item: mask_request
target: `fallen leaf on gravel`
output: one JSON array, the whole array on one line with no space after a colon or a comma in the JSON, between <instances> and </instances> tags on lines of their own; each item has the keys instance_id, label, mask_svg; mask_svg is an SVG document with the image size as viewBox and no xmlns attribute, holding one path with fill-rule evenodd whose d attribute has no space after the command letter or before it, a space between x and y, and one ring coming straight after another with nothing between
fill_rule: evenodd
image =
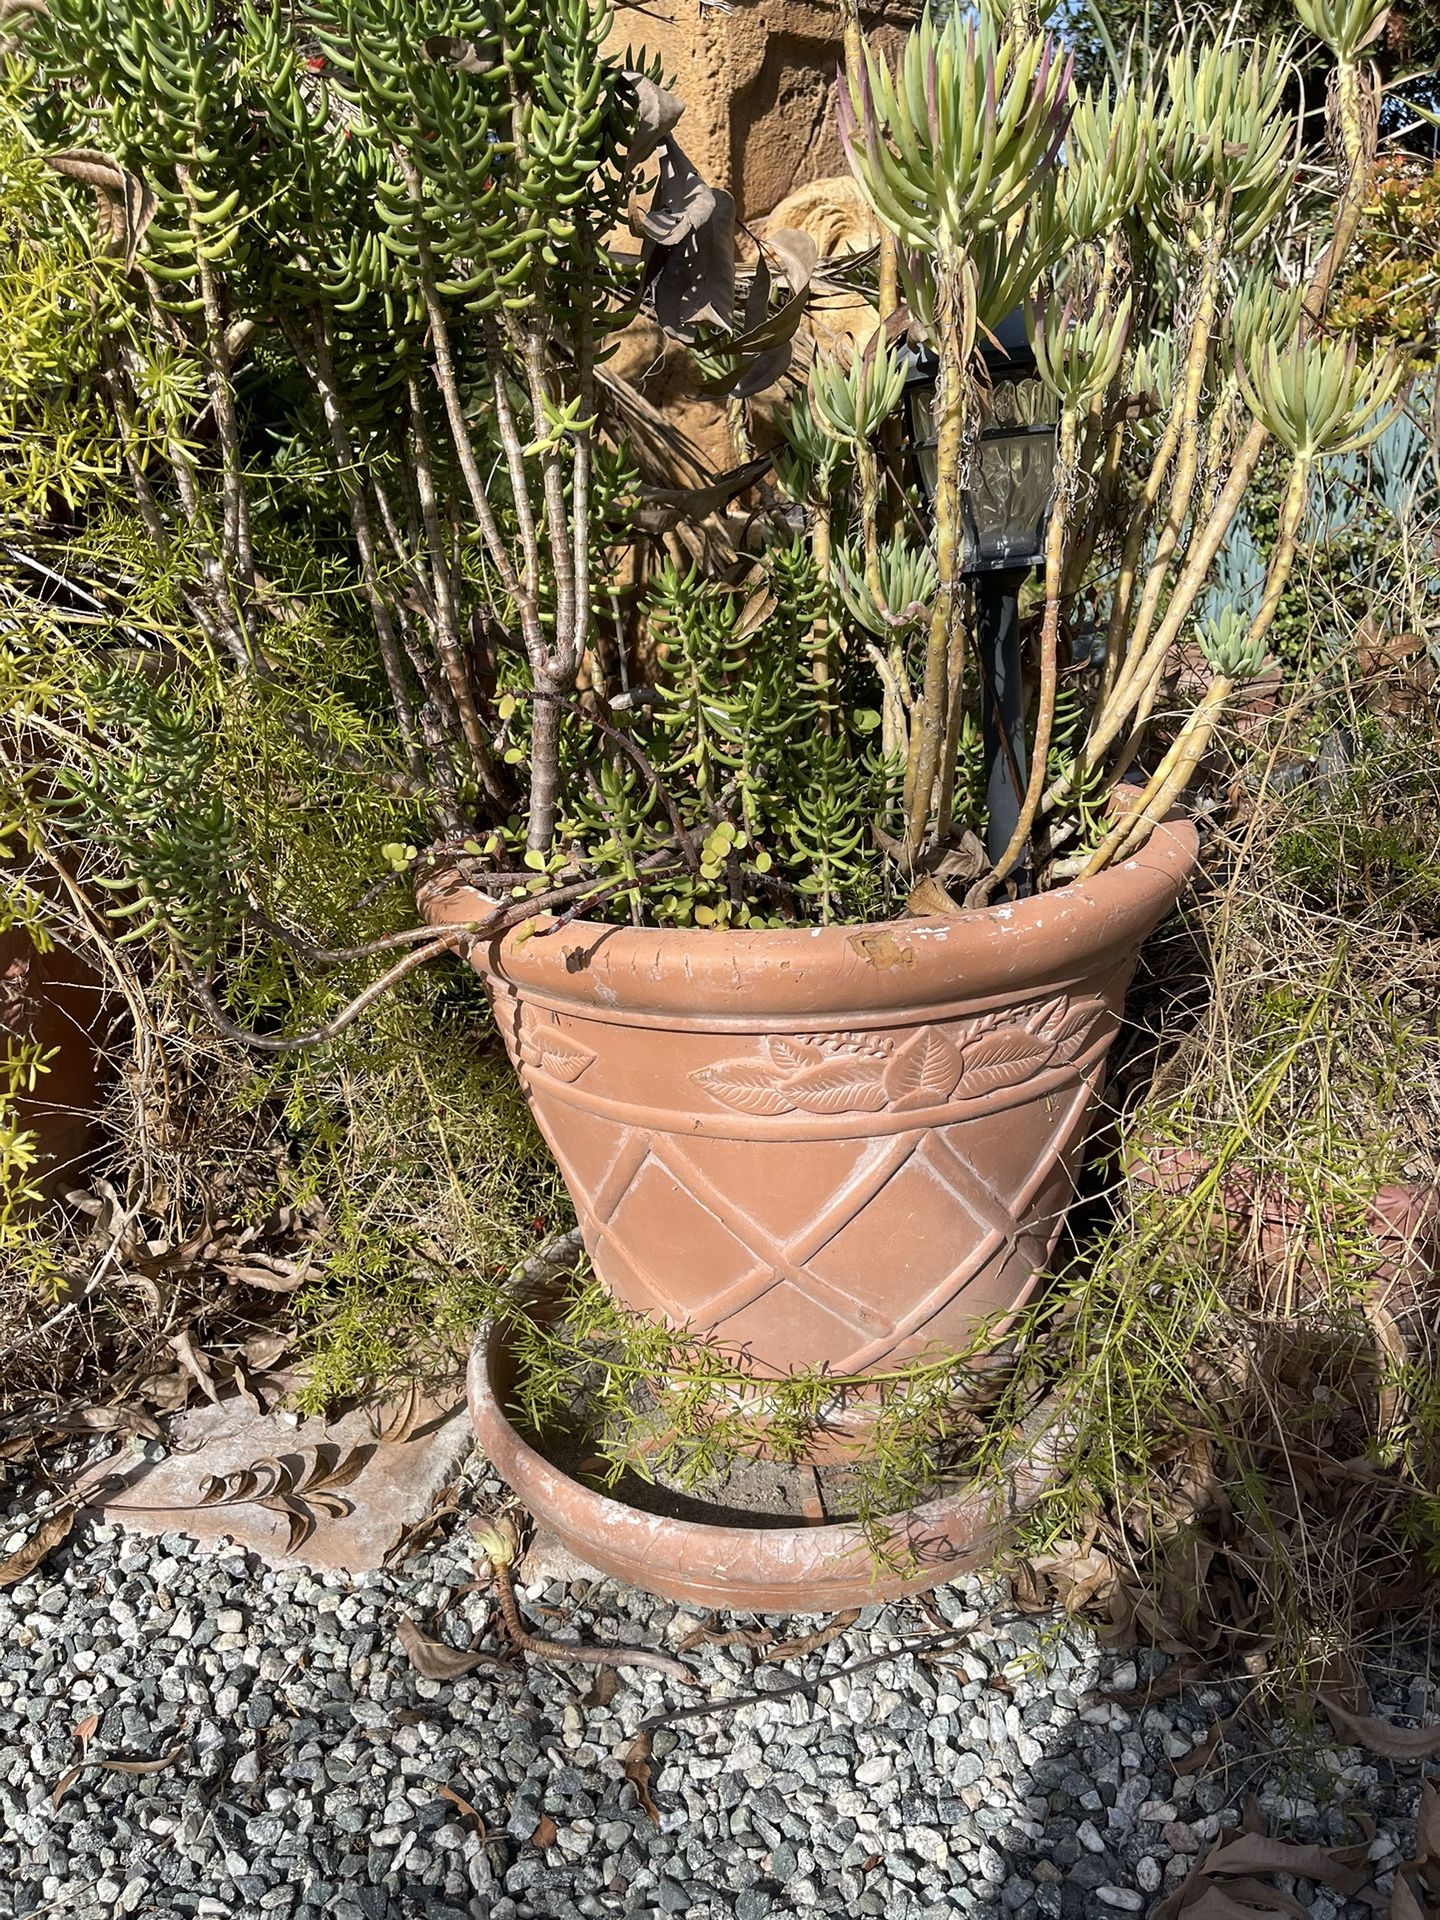
<instances>
[{"instance_id":1,"label":"fallen leaf on gravel","mask_svg":"<svg viewBox=\"0 0 1440 1920\"><path fill-rule=\"evenodd\" d=\"M67 1538L74 1524L76 1509L72 1506L63 1506L48 1515L29 1539L0 1565L0 1587L11 1585L24 1578L37 1567L49 1552Z\"/></svg>"},{"instance_id":2,"label":"fallen leaf on gravel","mask_svg":"<svg viewBox=\"0 0 1440 1920\"><path fill-rule=\"evenodd\" d=\"M1245 1833L1212 1849L1205 1862L1206 1872L1245 1876L1281 1873L1320 1882L1348 1896L1362 1886L1368 1876L1363 1868L1369 1848L1364 1844L1348 1847L1330 1847L1272 1839L1258 1833Z\"/></svg>"},{"instance_id":3,"label":"fallen leaf on gravel","mask_svg":"<svg viewBox=\"0 0 1440 1920\"><path fill-rule=\"evenodd\" d=\"M52 1808L57 1807L66 1793L89 1767L98 1767L103 1770L128 1775L145 1775L157 1773L171 1766L187 1753L187 1744L183 1743L165 1754L149 1758L105 1757L90 1759L83 1756L85 1742L98 1724L98 1716L91 1715L74 1730L82 1743L82 1759L66 1770L57 1782L51 1796Z\"/></svg>"},{"instance_id":4,"label":"fallen leaf on gravel","mask_svg":"<svg viewBox=\"0 0 1440 1920\"><path fill-rule=\"evenodd\" d=\"M768 1629L725 1629L712 1625L705 1625L692 1630L676 1644L676 1653L686 1653L702 1646L759 1648L773 1646L773 1635Z\"/></svg>"},{"instance_id":5,"label":"fallen leaf on gravel","mask_svg":"<svg viewBox=\"0 0 1440 1920\"><path fill-rule=\"evenodd\" d=\"M582 1701L583 1705L593 1707L604 1707L610 1704L620 1686L620 1678L618 1670L612 1666L598 1669L595 1680Z\"/></svg>"},{"instance_id":6,"label":"fallen leaf on gravel","mask_svg":"<svg viewBox=\"0 0 1440 1920\"><path fill-rule=\"evenodd\" d=\"M859 1619L859 1609L853 1609L834 1617L828 1626L812 1634L775 1645L759 1656L763 1663L773 1663L814 1652L829 1644L846 1632Z\"/></svg>"},{"instance_id":7,"label":"fallen leaf on gravel","mask_svg":"<svg viewBox=\"0 0 1440 1920\"><path fill-rule=\"evenodd\" d=\"M1229 1889L1212 1885L1203 1888L1195 1902L1175 1911L1184 1914L1184 1920L1309 1920L1308 1910L1291 1896L1252 1881L1237 1881ZM1167 1909L1157 1911L1155 1920L1168 1919Z\"/></svg>"},{"instance_id":8,"label":"fallen leaf on gravel","mask_svg":"<svg viewBox=\"0 0 1440 1920\"><path fill-rule=\"evenodd\" d=\"M57 1807L65 1794L85 1769L86 1762L82 1761L73 1765L62 1774L56 1784L51 1796L52 1809Z\"/></svg>"},{"instance_id":9,"label":"fallen leaf on gravel","mask_svg":"<svg viewBox=\"0 0 1440 1920\"><path fill-rule=\"evenodd\" d=\"M408 1558L428 1544L446 1521L459 1513L453 1483L449 1488L443 1489L428 1512L400 1528L395 1539L386 1550L383 1563L388 1570L398 1567Z\"/></svg>"},{"instance_id":10,"label":"fallen leaf on gravel","mask_svg":"<svg viewBox=\"0 0 1440 1920\"><path fill-rule=\"evenodd\" d=\"M1344 1848L1287 1842L1259 1832L1258 1806L1252 1795L1245 1801L1242 1829L1236 1834L1219 1839L1193 1867L1184 1881L1154 1909L1152 1920L1293 1920L1308 1920L1309 1909L1291 1895L1266 1883L1259 1875L1283 1875L1328 1886L1345 1898L1361 1890L1370 1880L1365 1868L1369 1840Z\"/></svg>"},{"instance_id":11,"label":"fallen leaf on gravel","mask_svg":"<svg viewBox=\"0 0 1440 1920\"><path fill-rule=\"evenodd\" d=\"M1424 1901L1416 1892L1405 1871L1403 1867L1397 1872L1392 1891L1387 1920L1434 1920L1438 1909L1432 1904Z\"/></svg>"},{"instance_id":12,"label":"fallen leaf on gravel","mask_svg":"<svg viewBox=\"0 0 1440 1920\"><path fill-rule=\"evenodd\" d=\"M1370 1751L1386 1758L1402 1760L1422 1760L1440 1753L1440 1722L1419 1728L1402 1728L1376 1716L1357 1714L1348 1708L1329 1690L1322 1689L1317 1696L1320 1705L1338 1732L1346 1733Z\"/></svg>"},{"instance_id":13,"label":"fallen leaf on gravel","mask_svg":"<svg viewBox=\"0 0 1440 1920\"><path fill-rule=\"evenodd\" d=\"M548 1815L542 1814L539 1819L535 1828L530 1837L530 1843L538 1849L543 1850L554 1845L557 1835L557 1828L553 1819Z\"/></svg>"},{"instance_id":14,"label":"fallen leaf on gravel","mask_svg":"<svg viewBox=\"0 0 1440 1920\"><path fill-rule=\"evenodd\" d=\"M1206 1766L1213 1757L1229 1728L1229 1719L1215 1723L1190 1752L1171 1762L1173 1772L1178 1776L1184 1776L1198 1772Z\"/></svg>"},{"instance_id":15,"label":"fallen leaf on gravel","mask_svg":"<svg viewBox=\"0 0 1440 1920\"><path fill-rule=\"evenodd\" d=\"M500 1665L497 1657L486 1653L457 1649L428 1634L406 1615L397 1626L397 1641L417 1672L426 1680L447 1681L466 1675L483 1665Z\"/></svg>"},{"instance_id":16,"label":"fallen leaf on gravel","mask_svg":"<svg viewBox=\"0 0 1440 1920\"><path fill-rule=\"evenodd\" d=\"M472 1823L480 1838L484 1839L487 1835L487 1827L482 1817L469 1800L448 1785L441 1785L437 1790L440 1798L453 1805L466 1818Z\"/></svg>"},{"instance_id":17,"label":"fallen leaf on gravel","mask_svg":"<svg viewBox=\"0 0 1440 1920\"><path fill-rule=\"evenodd\" d=\"M635 1786L639 1804L650 1819L658 1825L661 1817L659 1808L651 1796L651 1734L646 1730L638 1735L622 1757L623 1776Z\"/></svg>"},{"instance_id":18,"label":"fallen leaf on gravel","mask_svg":"<svg viewBox=\"0 0 1440 1920\"><path fill-rule=\"evenodd\" d=\"M73 1736L80 1744L83 1752L89 1741L98 1729L100 1721L99 1713L92 1712L79 1721L73 1729Z\"/></svg>"},{"instance_id":19,"label":"fallen leaf on gravel","mask_svg":"<svg viewBox=\"0 0 1440 1920\"><path fill-rule=\"evenodd\" d=\"M91 1763L99 1766L105 1770L130 1775L145 1775L159 1772L167 1768L183 1757L187 1750L186 1744L182 1743L164 1755L152 1758L102 1758Z\"/></svg>"},{"instance_id":20,"label":"fallen leaf on gravel","mask_svg":"<svg viewBox=\"0 0 1440 1920\"><path fill-rule=\"evenodd\" d=\"M1414 1857L1397 1868L1387 1920L1440 1920L1440 1790L1428 1779L1421 1784Z\"/></svg>"}]
</instances>

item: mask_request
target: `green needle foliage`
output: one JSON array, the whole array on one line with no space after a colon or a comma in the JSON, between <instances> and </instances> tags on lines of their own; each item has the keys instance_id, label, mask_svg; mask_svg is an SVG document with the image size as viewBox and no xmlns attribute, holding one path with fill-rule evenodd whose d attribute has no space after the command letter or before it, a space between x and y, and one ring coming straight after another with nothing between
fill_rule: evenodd
<instances>
[{"instance_id":1,"label":"green needle foliage","mask_svg":"<svg viewBox=\"0 0 1440 1920\"><path fill-rule=\"evenodd\" d=\"M667 565L657 578L651 604L651 634L660 656L651 703L628 732L629 747L586 744L588 784L575 778L576 805L559 830L604 864L664 866L662 882L617 890L606 910L664 924L747 927L778 926L799 918L821 924L878 917L904 904L869 848L867 824L891 815L898 797L899 767L885 759L873 732L880 716L846 704L849 682L817 682L811 674L812 632L822 604L814 563L804 548L776 548L760 578L743 593ZM678 813L695 853L688 866L676 859L674 823L661 794ZM655 778L638 769L630 753L639 746Z\"/></svg>"}]
</instances>

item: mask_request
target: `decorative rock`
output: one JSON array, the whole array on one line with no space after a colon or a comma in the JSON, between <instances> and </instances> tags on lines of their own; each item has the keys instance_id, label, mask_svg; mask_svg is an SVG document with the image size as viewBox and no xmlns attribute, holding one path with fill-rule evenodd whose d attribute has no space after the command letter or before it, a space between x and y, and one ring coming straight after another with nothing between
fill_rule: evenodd
<instances>
[{"instance_id":1,"label":"decorative rock","mask_svg":"<svg viewBox=\"0 0 1440 1920\"><path fill-rule=\"evenodd\" d=\"M402 1529L425 1514L472 1441L467 1418L456 1402L424 1404L413 1437L400 1443L377 1443L367 1411L357 1410L334 1421L300 1420L279 1410L260 1416L236 1397L179 1414L172 1430L173 1451L134 1476L103 1510L137 1535L182 1531L201 1543L232 1541L271 1564L357 1572L378 1570ZM371 1448L370 1458L341 1494L349 1510L340 1517L317 1513L314 1529L293 1555L287 1554L288 1524L284 1516L255 1504L200 1506L199 1487L208 1476L225 1476L290 1453L310 1457L320 1445L335 1448L340 1459L361 1447ZM244 1626L226 1627L215 1621L220 1634L241 1632Z\"/></svg>"}]
</instances>

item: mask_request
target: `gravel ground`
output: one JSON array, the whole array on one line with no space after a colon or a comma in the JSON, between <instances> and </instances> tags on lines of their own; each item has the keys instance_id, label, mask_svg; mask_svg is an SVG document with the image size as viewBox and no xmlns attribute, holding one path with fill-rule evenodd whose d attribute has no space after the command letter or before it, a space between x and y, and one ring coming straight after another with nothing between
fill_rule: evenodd
<instances>
[{"instance_id":1,"label":"gravel ground","mask_svg":"<svg viewBox=\"0 0 1440 1920\"><path fill-rule=\"evenodd\" d=\"M1418 1772L1322 1745L1326 1732L1261 1753L1239 1736L1214 1769L1177 1777L1173 1767L1230 1704L1220 1690L1192 1690L1137 1713L1095 1696L1143 1681L1147 1661L1102 1659L1083 1628L1015 1613L978 1581L941 1590L931 1603L874 1608L824 1650L756 1668L748 1648L708 1648L690 1655L703 1687L692 1695L664 1676L629 1670L612 1690L587 1669L528 1663L443 1684L418 1677L395 1645L401 1615L427 1619L473 1577L464 1525L395 1572L356 1579L263 1569L242 1554L204 1552L178 1533L147 1540L105 1525L84 1528L0 1601L0 1916L276 1916L278 1920L571 1920L571 1916L686 1914L697 1920L757 1920L812 1913L913 1920L968 1914L988 1920L1062 1920L1148 1912L1255 1792L1270 1829L1294 1838L1354 1840L1357 1812L1378 1822L1372 1851L1380 1890L1411 1840ZM603 1583L520 1589L538 1630L674 1646L698 1617ZM58 1783L80 1755L72 1728L97 1714L89 1757L174 1758L157 1772L86 1769L54 1803ZM714 1709L654 1729L648 1783L625 1758L642 1722L699 1701ZM455 1599L444 1632L459 1645L490 1622L491 1601L479 1592ZM1316 1920L1376 1920L1373 1903L1342 1903L1301 1883L1297 1895ZM1419 1682L1376 1690L1383 1711L1419 1710ZM475 1466L471 1500L483 1512L499 1492ZM799 1681L815 1683L772 1700L725 1702ZM798 1618L773 1624L788 1639L823 1623ZM20 1541L16 1516L0 1524L0 1552ZM939 1649L936 1614L960 1635Z\"/></svg>"}]
</instances>

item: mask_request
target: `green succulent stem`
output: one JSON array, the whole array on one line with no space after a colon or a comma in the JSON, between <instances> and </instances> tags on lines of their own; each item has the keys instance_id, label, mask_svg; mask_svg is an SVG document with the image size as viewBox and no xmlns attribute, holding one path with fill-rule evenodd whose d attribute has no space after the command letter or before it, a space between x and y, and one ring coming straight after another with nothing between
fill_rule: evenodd
<instances>
[{"instance_id":1,"label":"green succulent stem","mask_svg":"<svg viewBox=\"0 0 1440 1920\"><path fill-rule=\"evenodd\" d=\"M1313 457L1297 454L1292 463L1268 566L1262 599L1247 633L1247 649L1257 657L1283 600L1296 557L1298 536L1308 502L1314 467ZM1122 778L1143 744L1145 732L1159 696L1164 673L1156 669L1141 693L1128 741L1116 763L1115 778Z\"/></svg>"},{"instance_id":2,"label":"green succulent stem","mask_svg":"<svg viewBox=\"0 0 1440 1920\"><path fill-rule=\"evenodd\" d=\"M963 697L958 674L952 684L951 661L961 620L963 547L962 494L968 409L971 383L968 371L965 262L948 249L938 254L936 266L935 327L937 340L935 546L938 581L928 632L919 712L912 718L906 776L905 860L911 867L919 860L931 828L933 799L947 735L951 703Z\"/></svg>"},{"instance_id":3,"label":"green succulent stem","mask_svg":"<svg viewBox=\"0 0 1440 1920\"><path fill-rule=\"evenodd\" d=\"M1232 677L1217 673L1190 714L1134 804L1110 830L1082 867L1079 877L1087 878L1138 850L1155 826L1164 820L1178 797L1187 788L1212 738L1223 709L1236 683Z\"/></svg>"},{"instance_id":4,"label":"green succulent stem","mask_svg":"<svg viewBox=\"0 0 1440 1920\"><path fill-rule=\"evenodd\" d=\"M1305 454L1297 454L1292 461L1281 505L1278 528L1267 571L1264 591L1247 634L1247 642L1254 648L1268 634L1280 605L1296 559L1299 533L1309 501L1314 465L1313 459Z\"/></svg>"},{"instance_id":5,"label":"green succulent stem","mask_svg":"<svg viewBox=\"0 0 1440 1920\"><path fill-rule=\"evenodd\" d=\"M236 576L245 595L253 594L255 582L252 536L241 459L239 431L225 316L214 269L210 261L188 165L176 165L175 172L185 203L197 264L207 349L206 364L207 384L222 456L223 517L222 522L222 551L228 573ZM249 626L241 607L242 625Z\"/></svg>"},{"instance_id":6,"label":"green succulent stem","mask_svg":"<svg viewBox=\"0 0 1440 1920\"><path fill-rule=\"evenodd\" d=\"M865 584L876 607L883 612L887 610L880 572L879 555L879 524L881 500L880 465L874 449L869 443L861 441L855 445L855 456L863 546Z\"/></svg>"},{"instance_id":7,"label":"green succulent stem","mask_svg":"<svg viewBox=\"0 0 1440 1920\"><path fill-rule=\"evenodd\" d=\"M403 650L392 619L390 603L382 584L375 539L353 437L340 396L324 315L313 309L308 343L297 325L287 320L283 326L297 359L315 389L335 457L337 475L346 504L355 541L362 588L374 625L382 664L410 770L419 778L424 772L414 708L404 667Z\"/></svg>"},{"instance_id":8,"label":"green succulent stem","mask_svg":"<svg viewBox=\"0 0 1440 1920\"><path fill-rule=\"evenodd\" d=\"M1203 210L1197 219L1200 258L1194 312L1178 394L1179 428L1165 514L1157 535L1154 553L1128 633L1116 691L1124 690L1131 671L1144 654L1170 568L1188 520L1201 457L1202 437L1201 400L1211 353L1227 228L1213 205Z\"/></svg>"},{"instance_id":9,"label":"green succulent stem","mask_svg":"<svg viewBox=\"0 0 1440 1920\"><path fill-rule=\"evenodd\" d=\"M828 589L832 567L832 523L828 487L824 487L814 503L811 516L811 546L818 576L822 586L820 601L812 626L810 639L812 676L816 685L824 687L833 679L835 634Z\"/></svg>"},{"instance_id":10,"label":"green succulent stem","mask_svg":"<svg viewBox=\"0 0 1440 1920\"><path fill-rule=\"evenodd\" d=\"M1092 771L1128 727L1144 700L1159 683L1165 662L1209 576L1271 435L1263 424L1254 419L1206 518L1192 536L1165 612L1142 656L1132 656L1128 677L1102 698L1076 769L1051 786L1042 804L1047 809L1062 803L1075 788L1076 777ZM1353 62L1341 62L1337 70L1337 116L1347 168L1330 237L1308 285L1303 311L1311 325L1322 312L1339 266L1350 246L1366 201L1375 152L1375 127L1372 89Z\"/></svg>"}]
</instances>

